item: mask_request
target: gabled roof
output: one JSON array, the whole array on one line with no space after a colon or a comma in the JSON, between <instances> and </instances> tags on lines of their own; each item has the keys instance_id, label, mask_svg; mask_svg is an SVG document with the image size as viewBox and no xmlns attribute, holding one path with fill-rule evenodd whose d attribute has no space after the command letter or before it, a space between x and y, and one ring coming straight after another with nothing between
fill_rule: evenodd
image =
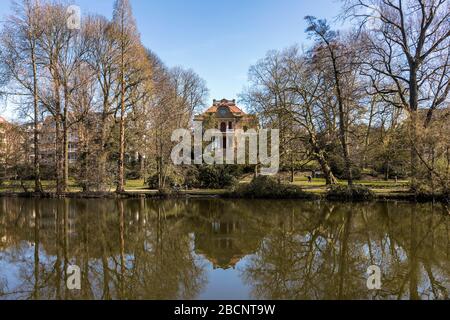
<instances>
[{"instance_id":1,"label":"gabled roof","mask_svg":"<svg viewBox=\"0 0 450 320\"><path fill-rule=\"evenodd\" d=\"M228 107L231 113L245 115L245 111L244 113L236 104L235 100L230 100L224 99L219 101L215 100L213 101L213 105L208 109L204 112L207 113L216 113L219 108L222 107Z\"/></svg>"}]
</instances>

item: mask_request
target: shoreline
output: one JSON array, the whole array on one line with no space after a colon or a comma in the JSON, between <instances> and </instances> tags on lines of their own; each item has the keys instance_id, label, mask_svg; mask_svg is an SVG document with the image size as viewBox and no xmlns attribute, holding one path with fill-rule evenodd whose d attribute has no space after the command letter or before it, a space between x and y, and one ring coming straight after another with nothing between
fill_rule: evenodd
<instances>
[{"instance_id":1,"label":"shoreline","mask_svg":"<svg viewBox=\"0 0 450 320\"><path fill-rule=\"evenodd\" d=\"M69 192L59 196L55 193L11 192L0 192L0 198L18 198L41 199L84 199L88 200L99 199L154 199L156 200L190 198L188 199L209 199L213 198L224 199L229 199L266 200L303 200L307 201L314 200L325 200L333 202L362 202L357 200L335 199L326 199L325 194L311 192L307 192L308 197L299 197L273 198L267 197L261 198L249 197L233 196L223 190L207 191L200 191L185 192L169 194L161 194L156 191L140 192L125 192L121 193L109 192L91 192L87 193L79 192ZM434 202L450 203L450 199L440 195L430 196L432 195L417 195L407 192L393 192L391 193L378 193L372 201L404 201L413 203Z\"/></svg>"}]
</instances>

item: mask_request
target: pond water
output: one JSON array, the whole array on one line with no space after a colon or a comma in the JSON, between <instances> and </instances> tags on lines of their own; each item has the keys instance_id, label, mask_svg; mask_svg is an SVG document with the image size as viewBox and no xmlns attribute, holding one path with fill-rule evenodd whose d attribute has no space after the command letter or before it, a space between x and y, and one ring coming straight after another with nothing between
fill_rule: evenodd
<instances>
[{"instance_id":1,"label":"pond water","mask_svg":"<svg viewBox=\"0 0 450 320\"><path fill-rule=\"evenodd\" d=\"M379 202L367 204L350 204L299 201L195 200L158 201L152 200L49 200L0 198L0 299L448 299L450 294L450 217L448 209L438 204L414 204L399 202ZM367 269L373 265L381 266L382 284L381 290L373 291L367 289ZM69 290L66 284L72 274L68 267L74 265L80 268L81 290Z\"/></svg>"}]
</instances>

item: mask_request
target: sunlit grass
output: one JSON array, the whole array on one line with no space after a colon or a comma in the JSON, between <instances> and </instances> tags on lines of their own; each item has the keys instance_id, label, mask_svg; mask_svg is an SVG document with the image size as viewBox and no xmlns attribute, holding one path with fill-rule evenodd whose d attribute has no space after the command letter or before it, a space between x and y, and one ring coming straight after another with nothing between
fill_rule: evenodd
<instances>
[{"instance_id":1,"label":"sunlit grass","mask_svg":"<svg viewBox=\"0 0 450 320\"><path fill-rule=\"evenodd\" d=\"M357 180L354 184L359 184L370 188L378 194L389 194L407 192L408 190L409 182L405 180L399 181L391 180L387 181L383 180ZM296 177L293 184L302 188L308 192L322 194L326 192L326 183L325 179L314 179L310 183L306 177ZM157 190L149 190L143 179L136 180L127 180L125 190L131 193L153 193ZM25 192L18 181L5 181L0 186L0 192ZM193 195L218 195L223 194L227 190L203 189L186 190L182 190L181 192ZM56 191L56 182L52 181L46 180L42 182L43 187L46 192L52 192ZM69 179L69 192L81 192L82 190L77 184L74 179ZM24 184L29 191L34 191L34 181L24 181ZM248 175L239 182L243 184L251 182L253 175ZM347 181L339 181L340 184L347 185ZM108 191L112 192L116 189L112 187ZM282 180L287 183L285 179Z\"/></svg>"},{"instance_id":2,"label":"sunlit grass","mask_svg":"<svg viewBox=\"0 0 450 320\"><path fill-rule=\"evenodd\" d=\"M126 183L125 188L128 192L129 189L130 191L137 190L147 190L148 188L145 183L143 179L140 179L136 180L127 180Z\"/></svg>"}]
</instances>

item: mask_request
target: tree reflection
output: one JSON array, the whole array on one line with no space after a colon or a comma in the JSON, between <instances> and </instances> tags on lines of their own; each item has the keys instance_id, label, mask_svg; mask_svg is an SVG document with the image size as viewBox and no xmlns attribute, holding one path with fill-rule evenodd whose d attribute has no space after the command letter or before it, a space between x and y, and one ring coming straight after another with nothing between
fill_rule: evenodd
<instances>
[{"instance_id":1,"label":"tree reflection","mask_svg":"<svg viewBox=\"0 0 450 320\"><path fill-rule=\"evenodd\" d=\"M400 203L346 204L322 202L193 200L178 201L127 200L58 200L0 199L0 299L195 299L204 291L210 276L218 269L226 269L241 277L243 286L235 290L250 290L249 297L266 299L448 299L450 290L450 272L449 268L450 246L448 213L441 205ZM382 291L369 291L366 286L367 268L372 265L381 265L383 276ZM68 265L78 265L82 272L82 289L74 292L66 288Z\"/></svg>"},{"instance_id":2,"label":"tree reflection","mask_svg":"<svg viewBox=\"0 0 450 320\"><path fill-rule=\"evenodd\" d=\"M182 217L173 220L174 212L179 213L182 208L179 203L165 204L125 201L100 201L92 202L77 200L44 200L2 199L0 217L1 244L0 251L0 264L3 259L7 266L17 268L18 272L0 272L0 298L7 299L193 299L198 295L205 282L202 266L192 253L192 240L182 221ZM82 272L82 290L78 292L66 289L67 267L73 264L79 266Z\"/></svg>"},{"instance_id":3,"label":"tree reflection","mask_svg":"<svg viewBox=\"0 0 450 320\"><path fill-rule=\"evenodd\" d=\"M419 205L383 203L373 205L317 204L313 210L304 206L291 208L296 219L286 219L280 222L279 214L272 217L270 230L259 251L253 257L248 267L243 270L243 278L253 289L254 298L275 299L367 299L371 298L396 299L447 299L450 291L449 248L448 216L444 215L442 207L429 204ZM373 264L383 267L383 289L378 292L370 292L366 287L366 269Z\"/></svg>"}]
</instances>

